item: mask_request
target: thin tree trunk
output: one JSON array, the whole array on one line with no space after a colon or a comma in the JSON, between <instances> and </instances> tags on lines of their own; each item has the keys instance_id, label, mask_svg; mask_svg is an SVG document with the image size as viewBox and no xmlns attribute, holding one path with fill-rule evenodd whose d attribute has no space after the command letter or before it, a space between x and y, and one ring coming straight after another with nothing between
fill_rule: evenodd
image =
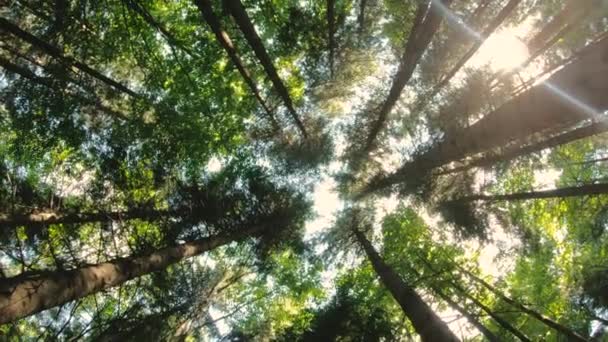
<instances>
[{"instance_id":1,"label":"thin tree trunk","mask_svg":"<svg viewBox=\"0 0 608 342\"><path fill-rule=\"evenodd\" d=\"M555 330L568 338L569 341L586 341L588 340L577 333L557 322L539 313L508 297L485 281L467 270L457 265L455 266L470 278L479 283L507 303L535 318L549 327ZM608 184L604 187L608 190Z\"/></svg>"},{"instance_id":2,"label":"thin tree trunk","mask_svg":"<svg viewBox=\"0 0 608 342\"><path fill-rule=\"evenodd\" d=\"M525 192L501 195L484 195L480 194L463 197L448 201L445 203L456 202L463 202L484 201L488 202L505 201L510 201L536 199L557 198L561 198L585 196L596 196L608 193L608 183L604 184L600 183L598 184L594 184L571 187L560 188L549 190Z\"/></svg>"},{"instance_id":3,"label":"thin tree trunk","mask_svg":"<svg viewBox=\"0 0 608 342\"><path fill-rule=\"evenodd\" d=\"M356 199L398 183L408 181L413 184L427 175L433 169L474 154L486 151L524 139L534 134L554 128L572 126L591 117L595 119L600 112L608 108L608 96L605 95L608 88L608 60L604 57L608 52L608 37L587 48L577 60L558 71L546 81L508 102L493 112L485 116L470 126L450 134L413 160L404 164L399 170L387 176L377 176L357 194Z\"/></svg>"},{"instance_id":4,"label":"thin tree trunk","mask_svg":"<svg viewBox=\"0 0 608 342\"><path fill-rule=\"evenodd\" d=\"M249 71L244 65L235 47L226 31L222 29L220 20L215 16L210 0L196 0L194 1L202 15L203 18L209 25L221 46L222 46L250 89L256 99L264 110L273 127L277 130L279 127L271 109L270 109L261 95L256 84Z\"/></svg>"},{"instance_id":5,"label":"thin tree trunk","mask_svg":"<svg viewBox=\"0 0 608 342\"><path fill-rule=\"evenodd\" d=\"M358 24L358 33L359 37L361 37L364 31L365 27L365 12L367 4L367 0L360 0L359 9L358 20L357 18Z\"/></svg>"},{"instance_id":6,"label":"thin tree trunk","mask_svg":"<svg viewBox=\"0 0 608 342\"><path fill-rule=\"evenodd\" d=\"M181 50L193 58L198 58L190 48L186 47L185 43L180 41L159 22L148 12L138 0L122 0L127 6L129 8L139 15L147 23L152 27L161 33L169 43Z\"/></svg>"},{"instance_id":7,"label":"thin tree trunk","mask_svg":"<svg viewBox=\"0 0 608 342\"><path fill-rule=\"evenodd\" d=\"M450 285L456 289L459 292L466 298L470 300L477 306L485 312L504 329L510 332L520 340L524 342L531 342L531 340L507 321L499 316L495 313L487 306L470 294L460 286L453 282L450 282Z\"/></svg>"},{"instance_id":8,"label":"thin tree trunk","mask_svg":"<svg viewBox=\"0 0 608 342\"><path fill-rule=\"evenodd\" d=\"M397 72L393 78L392 84L386 99L375 114L376 119L373 122L361 153L355 157L356 159L365 158L374 148L374 144L378 135L384 126L389 114L398 100L404 88L411 78L416 67L420 59L430 43L434 35L439 28L443 18L442 11L436 7L440 6L431 2L430 10L427 1L422 1L418 6L417 12L414 21L413 26L408 37L404 53L401 59ZM452 0L443 0L442 3L448 7Z\"/></svg>"},{"instance_id":9,"label":"thin tree trunk","mask_svg":"<svg viewBox=\"0 0 608 342\"><path fill-rule=\"evenodd\" d=\"M284 103L304 138L307 138L307 132L302 122L296 112L291 98L287 89L280 78L276 69L247 13L240 0L224 0L224 3L231 14L257 57L261 63L265 71L273 84L275 89L283 100ZM198 3L209 2L209 0L194 0Z\"/></svg>"},{"instance_id":10,"label":"thin tree trunk","mask_svg":"<svg viewBox=\"0 0 608 342\"><path fill-rule=\"evenodd\" d=\"M71 301L124 283L129 280L154 272L160 271L184 259L192 257L220 246L235 241L239 241L262 231L263 226L257 226L234 233L218 235L164 248L143 256L120 258L99 264L91 265L68 271L60 271L42 272L34 276L18 276L0 280L0 324L10 322Z\"/></svg>"},{"instance_id":11,"label":"thin tree trunk","mask_svg":"<svg viewBox=\"0 0 608 342\"><path fill-rule=\"evenodd\" d=\"M398 303L423 341L460 341L450 330L444 321L443 322L412 288L401 279L396 272L385 263L364 235L359 230L353 229L354 233L358 241L365 251L375 271L383 283Z\"/></svg>"},{"instance_id":12,"label":"thin tree trunk","mask_svg":"<svg viewBox=\"0 0 608 342\"><path fill-rule=\"evenodd\" d=\"M55 91L52 80L37 75L25 68L15 64L0 56L0 66L6 70L32 82L41 85ZM99 99L90 99L74 92L68 91L69 95L81 101L85 104L93 106L98 110L123 120L129 119L124 113L118 112L110 108L103 105ZM71 82L75 83L75 80L70 79ZM66 75L61 76L66 78Z\"/></svg>"},{"instance_id":13,"label":"thin tree trunk","mask_svg":"<svg viewBox=\"0 0 608 342\"><path fill-rule=\"evenodd\" d=\"M334 64L335 42L334 38L335 24L335 0L326 0L326 10L328 29L328 42L329 58L329 62L330 78L333 79L334 77Z\"/></svg>"},{"instance_id":14,"label":"thin tree trunk","mask_svg":"<svg viewBox=\"0 0 608 342\"><path fill-rule=\"evenodd\" d=\"M481 34L475 43L441 80L441 81L432 88L429 94L425 96L427 98L416 107L415 112L422 110L430 100L436 96L443 87L445 87L458 72L479 49L487 39L507 18L522 0L510 0L502 9L499 13L490 23Z\"/></svg>"},{"instance_id":15,"label":"thin tree trunk","mask_svg":"<svg viewBox=\"0 0 608 342\"><path fill-rule=\"evenodd\" d=\"M187 215L190 209L164 210L142 209L132 209L134 210L107 212L65 213L53 211L43 211L26 214L10 214L0 213L0 227L25 226L45 225L54 224L79 224L97 222L115 221L137 219L154 220L163 217L174 217Z\"/></svg>"},{"instance_id":16,"label":"thin tree trunk","mask_svg":"<svg viewBox=\"0 0 608 342\"><path fill-rule=\"evenodd\" d=\"M124 85L104 75L98 71L85 64L65 55L56 47L23 30L14 24L4 18L0 18L0 29L6 32L9 32L30 44L39 50L61 61L67 66L73 67L78 69L92 77L118 90L135 98L141 98L141 96Z\"/></svg>"},{"instance_id":17,"label":"thin tree trunk","mask_svg":"<svg viewBox=\"0 0 608 342\"><path fill-rule=\"evenodd\" d=\"M608 157L603 157L605 158L600 158L589 160L584 161L580 162L572 163L572 165L585 165L598 163L608 161Z\"/></svg>"},{"instance_id":18,"label":"thin tree trunk","mask_svg":"<svg viewBox=\"0 0 608 342\"><path fill-rule=\"evenodd\" d=\"M473 326L479 330L488 341L493 342L498 342L502 340L492 332L484 325L474 316L468 312L465 308L461 306L450 298L449 295L444 294L443 292L433 286L431 289L453 309L463 315Z\"/></svg>"},{"instance_id":19,"label":"thin tree trunk","mask_svg":"<svg viewBox=\"0 0 608 342\"><path fill-rule=\"evenodd\" d=\"M596 122L586 126L561 134L540 142L531 144L523 147L519 146L510 147L498 154L492 154L476 159L465 165L436 173L438 175L443 175L453 173L466 171L478 167L488 167L498 162L506 162L522 156L541 151L546 149L553 148L596 135L604 133L608 131L608 121L605 120Z\"/></svg>"}]
</instances>

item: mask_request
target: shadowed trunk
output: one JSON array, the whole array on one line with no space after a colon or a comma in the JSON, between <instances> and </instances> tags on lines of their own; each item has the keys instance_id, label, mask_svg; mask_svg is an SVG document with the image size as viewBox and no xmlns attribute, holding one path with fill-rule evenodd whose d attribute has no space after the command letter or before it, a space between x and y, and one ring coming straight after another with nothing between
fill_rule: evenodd
<instances>
[{"instance_id":1,"label":"shadowed trunk","mask_svg":"<svg viewBox=\"0 0 608 342\"><path fill-rule=\"evenodd\" d=\"M335 31L335 0L327 0L326 3L327 8L326 10L328 29L328 42L329 58L329 62L330 78L333 79L334 77L334 69L335 41L334 37Z\"/></svg>"},{"instance_id":2,"label":"shadowed trunk","mask_svg":"<svg viewBox=\"0 0 608 342\"><path fill-rule=\"evenodd\" d=\"M408 182L414 184L434 169L467 156L497 148L526 138L534 134L555 128L572 126L591 117L596 118L599 113L608 107L608 61L605 57L608 53L608 37L585 49L578 59L558 71L546 81L508 102L493 112L485 116L470 126L450 134L410 162L405 163L399 170L387 176L377 176L360 191L356 198L361 198L371 193L384 189L401 182Z\"/></svg>"},{"instance_id":3,"label":"shadowed trunk","mask_svg":"<svg viewBox=\"0 0 608 342\"><path fill-rule=\"evenodd\" d=\"M549 190L525 192L501 195L481 195L481 194L462 197L444 203L457 202L463 202L484 201L488 202L505 201L525 200L534 199L559 198L586 196L594 196L608 193L608 183L606 184L598 183L600 184L594 184L572 187L568 187Z\"/></svg>"},{"instance_id":4,"label":"shadowed trunk","mask_svg":"<svg viewBox=\"0 0 608 342\"><path fill-rule=\"evenodd\" d=\"M553 137L546 140L523 147L519 146L515 146L507 148L499 154L492 154L474 160L465 165L436 173L437 175L441 175L466 171L478 167L488 167L499 162L504 162L512 160L518 157L563 145L595 135L604 133L608 131L608 121L605 120L596 122L591 124Z\"/></svg>"},{"instance_id":5,"label":"shadowed trunk","mask_svg":"<svg viewBox=\"0 0 608 342\"><path fill-rule=\"evenodd\" d=\"M479 283L500 298L500 299L521 311L526 313L568 338L569 341L586 341L588 340L577 333L555 321L535 311L508 297L485 281L472 273L457 265L455 266L470 278ZM604 187L608 190L608 184Z\"/></svg>"},{"instance_id":6,"label":"shadowed trunk","mask_svg":"<svg viewBox=\"0 0 608 342\"><path fill-rule=\"evenodd\" d=\"M41 272L35 275L19 276L0 280L0 324L10 322L71 301L124 283L129 280L154 272L163 270L170 265L234 241L239 241L263 231L263 226L257 226L234 233L218 235L164 248L143 256L120 258L99 264L91 265L68 271L59 271Z\"/></svg>"},{"instance_id":7,"label":"shadowed trunk","mask_svg":"<svg viewBox=\"0 0 608 342\"><path fill-rule=\"evenodd\" d=\"M44 225L53 224L79 224L95 222L117 221L135 219L142 219L150 221L163 217L171 217L186 216L190 211L189 207L188 209L164 210L142 209L134 209L125 211L105 212L64 213L55 211L43 211L26 214L8 214L0 213L0 227Z\"/></svg>"},{"instance_id":8,"label":"shadowed trunk","mask_svg":"<svg viewBox=\"0 0 608 342\"><path fill-rule=\"evenodd\" d=\"M141 96L122 84L104 75L98 71L87 65L63 54L60 49L23 30L14 24L4 18L0 18L0 28L2 31L9 32L30 44L37 49L63 62L68 67L73 67L78 69L92 77L124 93L136 98L140 98Z\"/></svg>"},{"instance_id":9,"label":"shadowed trunk","mask_svg":"<svg viewBox=\"0 0 608 342\"><path fill-rule=\"evenodd\" d=\"M373 114L376 118L373 122L364 146L359 156L354 158L365 158L374 148L374 144L378 135L384 126L389 115L399 98L404 88L411 78L416 67L420 59L430 43L434 35L439 28L443 18L441 11L432 1L429 9L428 2L424 1L419 4L412 28L408 37L404 53L401 59L397 72L393 78L392 84L386 99L379 108L377 112ZM443 0L442 3L448 7L452 0Z\"/></svg>"},{"instance_id":10,"label":"shadowed trunk","mask_svg":"<svg viewBox=\"0 0 608 342\"><path fill-rule=\"evenodd\" d=\"M402 280L396 272L385 263L364 235L359 230L353 229L354 233L358 241L365 251L376 273L384 285L389 291L402 309L423 341L460 341L449 329L445 322L443 322L412 288Z\"/></svg>"},{"instance_id":11,"label":"shadowed trunk","mask_svg":"<svg viewBox=\"0 0 608 342\"><path fill-rule=\"evenodd\" d=\"M231 14L262 65L266 73L273 84L275 89L283 101L301 133L307 139L307 132L302 122L295 111L293 103L288 91L278 74L278 73L259 36L245 9L239 0L224 0L224 4ZM198 3L209 2L209 0L196 0Z\"/></svg>"},{"instance_id":12,"label":"shadowed trunk","mask_svg":"<svg viewBox=\"0 0 608 342\"><path fill-rule=\"evenodd\" d=\"M365 13L367 2L367 0L360 0L359 9L358 20L357 18L358 24L358 34L360 37L363 33L365 28Z\"/></svg>"},{"instance_id":13,"label":"shadowed trunk","mask_svg":"<svg viewBox=\"0 0 608 342\"><path fill-rule=\"evenodd\" d=\"M220 20L215 15L210 0L195 0L195 2L204 19L209 25L221 46L222 46L250 89L256 99L262 107L271 123L275 129L278 129L278 124L271 110L261 96L257 86L250 73L246 68L237 52L235 47L226 31L222 29Z\"/></svg>"}]
</instances>

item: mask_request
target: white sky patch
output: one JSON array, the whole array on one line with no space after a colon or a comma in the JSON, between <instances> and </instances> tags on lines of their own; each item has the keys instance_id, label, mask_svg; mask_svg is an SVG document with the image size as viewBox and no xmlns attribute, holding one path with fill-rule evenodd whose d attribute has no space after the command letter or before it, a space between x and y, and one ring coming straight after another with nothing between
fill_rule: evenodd
<instances>
[{"instance_id":1,"label":"white sky patch","mask_svg":"<svg viewBox=\"0 0 608 342\"><path fill-rule=\"evenodd\" d=\"M562 173L561 170L550 168L552 169L538 170L534 172L534 190L544 190L554 188L557 181L560 177Z\"/></svg>"},{"instance_id":2,"label":"white sky patch","mask_svg":"<svg viewBox=\"0 0 608 342\"><path fill-rule=\"evenodd\" d=\"M315 219L307 222L305 228L305 241L311 238L317 233L327 228L332 224L335 213L342 207L342 203L339 198L336 190L337 184L335 180L330 175L324 175L321 182L316 185L313 194L313 208L317 216Z\"/></svg>"},{"instance_id":3,"label":"white sky patch","mask_svg":"<svg viewBox=\"0 0 608 342\"><path fill-rule=\"evenodd\" d=\"M517 33L522 29L518 27L501 30L497 32L489 37L474 56L468 61L467 66L477 68L487 65L494 71L509 71L524 63L529 57L528 49L525 43L518 37Z\"/></svg>"},{"instance_id":4,"label":"white sky patch","mask_svg":"<svg viewBox=\"0 0 608 342\"><path fill-rule=\"evenodd\" d=\"M212 173L216 173L222 170L224 166L224 163L218 157L214 156L210 158L205 168L207 172Z\"/></svg>"}]
</instances>

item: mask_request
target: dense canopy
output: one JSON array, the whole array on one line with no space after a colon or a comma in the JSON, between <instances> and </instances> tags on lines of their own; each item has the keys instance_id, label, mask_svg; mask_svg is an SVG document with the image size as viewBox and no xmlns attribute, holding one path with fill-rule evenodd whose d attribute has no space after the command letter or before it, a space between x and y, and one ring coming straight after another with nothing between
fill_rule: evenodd
<instances>
[{"instance_id":1,"label":"dense canopy","mask_svg":"<svg viewBox=\"0 0 608 342\"><path fill-rule=\"evenodd\" d=\"M608 2L603 0L65 0L10 0L0 2L0 340L126 341L608 341Z\"/></svg>"}]
</instances>

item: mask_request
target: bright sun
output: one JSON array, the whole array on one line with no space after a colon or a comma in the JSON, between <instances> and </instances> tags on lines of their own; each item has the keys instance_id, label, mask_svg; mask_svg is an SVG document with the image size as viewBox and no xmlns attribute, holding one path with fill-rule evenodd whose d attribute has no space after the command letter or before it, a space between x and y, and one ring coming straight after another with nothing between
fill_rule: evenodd
<instances>
[{"instance_id":1,"label":"bright sun","mask_svg":"<svg viewBox=\"0 0 608 342\"><path fill-rule=\"evenodd\" d=\"M470 66L477 67L488 65L494 71L509 71L515 69L526 61L529 56L528 48L525 43L520 40L512 30L503 30L490 36L481 47L476 55L470 61Z\"/></svg>"}]
</instances>

